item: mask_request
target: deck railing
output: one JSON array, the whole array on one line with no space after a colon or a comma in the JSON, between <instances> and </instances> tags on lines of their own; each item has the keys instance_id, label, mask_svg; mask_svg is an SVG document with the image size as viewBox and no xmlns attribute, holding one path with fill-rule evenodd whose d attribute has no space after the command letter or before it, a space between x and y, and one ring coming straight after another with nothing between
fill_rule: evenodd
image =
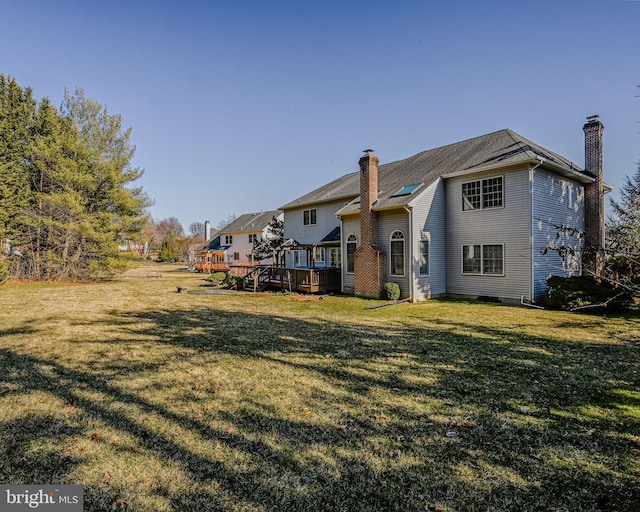
<instances>
[{"instance_id":1,"label":"deck railing","mask_svg":"<svg viewBox=\"0 0 640 512\"><path fill-rule=\"evenodd\" d=\"M340 269L336 268L299 268L277 267L268 267L260 274L261 282L267 283L270 287L306 293L327 293L341 290Z\"/></svg>"}]
</instances>

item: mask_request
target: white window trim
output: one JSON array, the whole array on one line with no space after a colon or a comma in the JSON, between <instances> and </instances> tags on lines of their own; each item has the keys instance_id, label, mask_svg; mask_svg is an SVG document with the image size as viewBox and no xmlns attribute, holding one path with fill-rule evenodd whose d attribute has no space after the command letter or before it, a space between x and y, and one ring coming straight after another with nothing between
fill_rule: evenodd
<instances>
[{"instance_id":1,"label":"white window trim","mask_svg":"<svg viewBox=\"0 0 640 512\"><path fill-rule=\"evenodd\" d=\"M506 198L505 188L506 182L504 175L494 175L466 181L462 182L460 188L461 208L461 212L473 212L489 210L497 210L505 208ZM483 207L483 201L482 182L485 180L495 179L494 178L502 178L502 206ZM473 209L464 209L464 198L462 194L462 185L469 183L477 182L478 180L480 183L480 207ZM495 244L487 244L490 245L497 245Z\"/></svg>"},{"instance_id":2,"label":"white window trim","mask_svg":"<svg viewBox=\"0 0 640 512\"><path fill-rule=\"evenodd\" d=\"M329 265L331 266L332 260L331 262L332 258L336 263L336 267L334 268L341 268L342 263L341 260L341 251L340 247L332 247L330 248L329 249ZM336 254L338 255L335 258L331 255Z\"/></svg>"},{"instance_id":3,"label":"white window trim","mask_svg":"<svg viewBox=\"0 0 640 512\"><path fill-rule=\"evenodd\" d=\"M504 277L505 275L506 262L505 243L466 243L461 245L461 257L460 261L461 265L460 270L462 275L467 276L475 276L498 277ZM483 246L495 245L502 246L502 273L499 274L495 273L486 273L483 271L484 267L484 251ZM479 244L480 248L480 273L470 272L464 272L464 246L474 246Z\"/></svg>"},{"instance_id":4,"label":"white window trim","mask_svg":"<svg viewBox=\"0 0 640 512\"><path fill-rule=\"evenodd\" d=\"M350 233L347 236L345 246L343 268L345 269L345 273L351 275L355 274L355 250L354 253L354 271L348 271L348 246L350 243L354 243L357 252L358 246L358 236L354 233ZM353 236L355 239L355 241L349 241L349 238Z\"/></svg>"},{"instance_id":5,"label":"white window trim","mask_svg":"<svg viewBox=\"0 0 640 512\"><path fill-rule=\"evenodd\" d=\"M578 201L579 191L578 186L572 182L567 182L567 207L571 210L575 210Z\"/></svg>"},{"instance_id":6,"label":"white window trim","mask_svg":"<svg viewBox=\"0 0 640 512\"><path fill-rule=\"evenodd\" d=\"M303 210L303 226L313 226L317 225L317 210L316 208L313 208L309 209ZM305 213L309 211L308 217L309 215L309 223L305 223L304 221ZM311 214L312 211L315 212L315 222L310 222L312 221Z\"/></svg>"},{"instance_id":7,"label":"white window trim","mask_svg":"<svg viewBox=\"0 0 640 512\"><path fill-rule=\"evenodd\" d=\"M325 248L323 247L315 247L314 251L314 255L313 255L315 264L316 263L320 263L324 264L326 260ZM318 259L318 254L322 255L322 259Z\"/></svg>"},{"instance_id":8,"label":"white window trim","mask_svg":"<svg viewBox=\"0 0 640 512\"><path fill-rule=\"evenodd\" d=\"M395 277L404 277L406 274L406 245L407 238L402 230L394 230L389 236L389 275ZM402 237L403 251L403 269L401 274L393 274L393 265L391 247L392 242L397 242L400 240L395 240L392 238L395 233L401 233L403 238Z\"/></svg>"},{"instance_id":9,"label":"white window trim","mask_svg":"<svg viewBox=\"0 0 640 512\"><path fill-rule=\"evenodd\" d=\"M430 276L431 264L431 247L430 232L423 231L419 240L418 241L418 275L422 277ZM421 247L421 243L424 241L428 242L427 264L428 268L428 273L421 273L420 271L422 254Z\"/></svg>"}]
</instances>

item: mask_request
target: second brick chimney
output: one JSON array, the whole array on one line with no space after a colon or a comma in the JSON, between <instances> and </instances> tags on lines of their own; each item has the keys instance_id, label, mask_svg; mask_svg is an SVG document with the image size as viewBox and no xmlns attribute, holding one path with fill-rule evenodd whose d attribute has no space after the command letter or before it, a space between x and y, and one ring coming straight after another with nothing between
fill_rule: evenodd
<instances>
[{"instance_id":1,"label":"second brick chimney","mask_svg":"<svg viewBox=\"0 0 640 512\"><path fill-rule=\"evenodd\" d=\"M378 239L377 214L372 208L378 197L378 169L379 159L373 154L373 150L365 150L365 156L359 159L360 173L360 245L355 253L355 278L354 287L355 295L364 297L379 298L381 295L384 277L383 273L384 267L384 253L378 249Z\"/></svg>"},{"instance_id":2,"label":"second brick chimney","mask_svg":"<svg viewBox=\"0 0 640 512\"><path fill-rule=\"evenodd\" d=\"M603 138L604 124L598 120L598 115L587 117L587 122L583 128L585 135L585 170L595 178L594 182L585 185L585 248L583 260L584 268L590 274L599 274L604 262L604 245L605 241L604 226L604 193L603 170Z\"/></svg>"}]
</instances>

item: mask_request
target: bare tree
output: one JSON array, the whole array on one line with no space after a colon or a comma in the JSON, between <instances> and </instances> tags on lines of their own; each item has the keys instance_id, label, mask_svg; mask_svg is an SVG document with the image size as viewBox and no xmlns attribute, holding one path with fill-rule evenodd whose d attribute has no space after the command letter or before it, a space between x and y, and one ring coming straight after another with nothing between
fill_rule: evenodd
<instances>
[{"instance_id":1,"label":"bare tree","mask_svg":"<svg viewBox=\"0 0 640 512\"><path fill-rule=\"evenodd\" d=\"M238 218L238 216L237 215L232 213L232 214L227 215L224 219L220 220L216 226L216 229L220 230L224 228L232 222Z\"/></svg>"},{"instance_id":2,"label":"bare tree","mask_svg":"<svg viewBox=\"0 0 640 512\"><path fill-rule=\"evenodd\" d=\"M204 240L205 232L205 226L203 222L192 222L189 227L188 230L193 240Z\"/></svg>"}]
</instances>

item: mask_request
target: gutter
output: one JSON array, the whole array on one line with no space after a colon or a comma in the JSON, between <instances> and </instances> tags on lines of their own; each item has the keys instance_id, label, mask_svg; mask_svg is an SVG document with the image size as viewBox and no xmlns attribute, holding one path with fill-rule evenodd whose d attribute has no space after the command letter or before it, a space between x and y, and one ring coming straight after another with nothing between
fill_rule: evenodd
<instances>
[{"instance_id":1,"label":"gutter","mask_svg":"<svg viewBox=\"0 0 640 512\"><path fill-rule=\"evenodd\" d=\"M521 166L526 164L538 166L542 164L552 169L560 174L570 177L583 184L595 181L595 178L588 176L577 170L562 166L540 156L517 162L506 163L499 165L492 165L474 168L442 175L443 178L450 178L485 171L489 171L493 170L497 171L505 168Z\"/></svg>"}]
</instances>

